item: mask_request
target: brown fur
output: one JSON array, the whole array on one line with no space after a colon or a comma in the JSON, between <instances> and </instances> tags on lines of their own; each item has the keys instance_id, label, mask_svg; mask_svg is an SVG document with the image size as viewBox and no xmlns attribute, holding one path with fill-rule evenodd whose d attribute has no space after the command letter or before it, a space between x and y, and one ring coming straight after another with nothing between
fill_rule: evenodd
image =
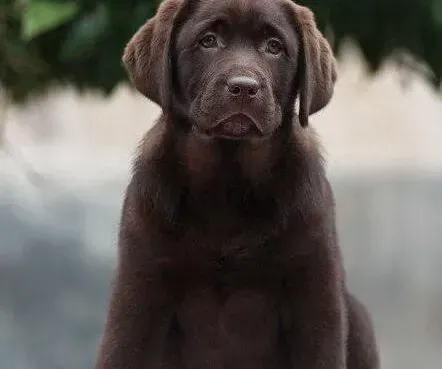
<instances>
[{"instance_id":1,"label":"brown fur","mask_svg":"<svg viewBox=\"0 0 442 369\"><path fill-rule=\"evenodd\" d=\"M125 49L123 60L132 82L139 91L162 107L163 114L141 143L124 203L120 227L118 265L104 335L95 369L187 368L192 369L222 368L231 369L378 369L379 362L371 320L363 305L347 292L341 254L336 235L333 193L326 177L318 143L308 123L308 116L323 108L331 98L336 77L335 62L328 43L316 27L311 11L286 0L164 0L157 13L133 37ZM215 46L195 46L194 41L202 21L210 21L222 14L232 21L235 27L211 28L217 37ZM219 135L216 130L227 119L242 125L237 113L244 114L258 133L234 139ZM251 97L242 90L239 96L225 87L237 74L259 82L257 93ZM269 32L279 38L285 48L279 53L269 53L269 35L260 32L261 24L275 25ZM294 109L297 95L300 99L299 114Z\"/></svg>"}]
</instances>

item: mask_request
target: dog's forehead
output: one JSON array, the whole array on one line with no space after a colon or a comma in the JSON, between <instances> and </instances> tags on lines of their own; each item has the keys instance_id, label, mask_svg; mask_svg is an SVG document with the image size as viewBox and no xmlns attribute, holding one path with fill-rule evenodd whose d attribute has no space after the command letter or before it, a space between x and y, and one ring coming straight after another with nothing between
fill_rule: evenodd
<instances>
[{"instance_id":1,"label":"dog's forehead","mask_svg":"<svg viewBox=\"0 0 442 369\"><path fill-rule=\"evenodd\" d=\"M214 17L223 17L232 21L238 24L243 23L251 23L255 24L260 21L277 24L282 26L287 23L287 18L282 5L283 1L279 0L199 0L193 18L197 21L202 21Z\"/></svg>"}]
</instances>

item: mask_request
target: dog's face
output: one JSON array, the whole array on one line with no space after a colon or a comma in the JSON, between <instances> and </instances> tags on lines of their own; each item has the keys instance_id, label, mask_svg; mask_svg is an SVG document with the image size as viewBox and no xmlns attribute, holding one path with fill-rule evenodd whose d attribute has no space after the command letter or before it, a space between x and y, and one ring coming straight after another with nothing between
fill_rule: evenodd
<instances>
[{"instance_id":1,"label":"dog's face","mask_svg":"<svg viewBox=\"0 0 442 369\"><path fill-rule=\"evenodd\" d=\"M219 136L232 139L258 137L266 137L272 134L281 123L283 112L294 106L295 95L292 91L295 82L299 44L295 32L285 11L276 1L225 1L209 0L200 3L190 14L179 30L172 51L172 61L176 76L173 92L182 99L194 128L200 133L215 137Z\"/></svg>"},{"instance_id":2,"label":"dog's face","mask_svg":"<svg viewBox=\"0 0 442 369\"><path fill-rule=\"evenodd\" d=\"M148 21L133 37L126 48L123 60L132 81L139 91L162 106L164 113L183 117L189 129L201 135L231 139L245 139L269 137L276 131L286 116L292 116L296 97L300 97L300 123L306 126L309 116L324 107L331 98L336 77L335 62L328 43L316 27L312 13L306 8L285 0L165 0L160 7L156 16Z\"/></svg>"}]
</instances>

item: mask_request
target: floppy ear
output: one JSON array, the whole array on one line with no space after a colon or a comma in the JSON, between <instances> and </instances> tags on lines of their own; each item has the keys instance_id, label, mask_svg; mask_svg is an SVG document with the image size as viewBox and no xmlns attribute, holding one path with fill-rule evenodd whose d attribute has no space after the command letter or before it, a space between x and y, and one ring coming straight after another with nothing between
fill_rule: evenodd
<instances>
[{"instance_id":1,"label":"floppy ear","mask_svg":"<svg viewBox=\"0 0 442 369\"><path fill-rule=\"evenodd\" d=\"M147 21L133 36L126 46L123 54L122 61L131 81L135 88L149 99L161 106L163 106L168 82L166 77L168 72L170 38L174 27L175 19L185 1L183 0L166 0L161 3L155 16Z\"/></svg>"},{"instance_id":2,"label":"floppy ear","mask_svg":"<svg viewBox=\"0 0 442 369\"><path fill-rule=\"evenodd\" d=\"M324 108L329 102L333 94L334 86L337 78L336 63L332 50L327 40L321 33L317 27L313 13L311 10L303 6L292 3L292 8L294 9L296 26L300 40L298 73L300 73L299 90L300 101L299 112L299 118L302 126L307 126L308 122L309 116Z\"/></svg>"}]
</instances>

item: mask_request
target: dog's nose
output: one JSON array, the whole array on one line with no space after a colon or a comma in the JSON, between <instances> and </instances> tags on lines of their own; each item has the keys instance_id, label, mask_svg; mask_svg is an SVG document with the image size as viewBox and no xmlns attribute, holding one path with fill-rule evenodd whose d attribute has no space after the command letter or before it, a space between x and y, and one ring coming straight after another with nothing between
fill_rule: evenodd
<instances>
[{"instance_id":1,"label":"dog's nose","mask_svg":"<svg viewBox=\"0 0 442 369\"><path fill-rule=\"evenodd\" d=\"M256 96L260 88L259 82L255 79L251 77L245 76L236 76L228 79L227 84L228 90L232 95L237 96L242 96L251 98Z\"/></svg>"}]
</instances>

